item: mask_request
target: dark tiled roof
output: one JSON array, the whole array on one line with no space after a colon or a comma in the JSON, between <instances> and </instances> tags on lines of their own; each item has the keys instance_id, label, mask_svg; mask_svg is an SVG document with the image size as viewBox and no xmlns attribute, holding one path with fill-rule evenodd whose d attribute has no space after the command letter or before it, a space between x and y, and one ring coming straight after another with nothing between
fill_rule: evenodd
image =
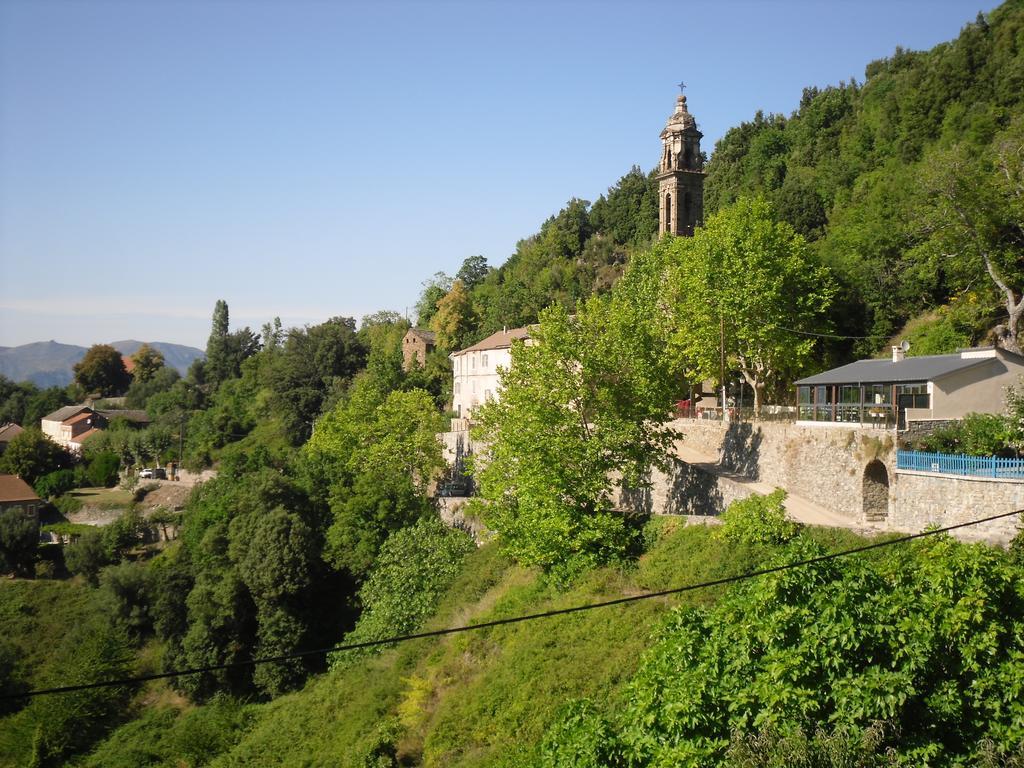
<instances>
[{"instance_id":1,"label":"dark tiled roof","mask_svg":"<svg viewBox=\"0 0 1024 768\"><path fill-rule=\"evenodd\" d=\"M961 353L953 354L910 357L895 362L890 359L880 359L862 360L796 381L796 385L921 382L933 381L948 375L980 365L990 364L994 361L1000 362L998 356L965 356ZM1007 353L998 351L997 355Z\"/></svg>"},{"instance_id":2,"label":"dark tiled roof","mask_svg":"<svg viewBox=\"0 0 1024 768\"><path fill-rule=\"evenodd\" d=\"M80 413L85 410L92 410L84 405L70 405L61 408L43 417L42 420L47 421L53 421L62 422Z\"/></svg>"},{"instance_id":3,"label":"dark tiled roof","mask_svg":"<svg viewBox=\"0 0 1024 768\"><path fill-rule=\"evenodd\" d=\"M494 333L481 341L467 348L454 353L456 355L461 355L470 352L497 349L503 349L511 347L512 342L516 340L524 340L529 338L529 327L520 327L522 328L509 329Z\"/></svg>"},{"instance_id":4,"label":"dark tiled roof","mask_svg":"<svg viewBox=\"0 0 1024 768\"><path fill-rule=\"evenodd\" d=\"M0 474L0 502L40 501L39 498L30 486L18 477L14 475Z\"/></svg>"},{"instance_id":5,"label":"dark tiled roof","mask_svg":"<svg viewBox=\"0 0 1024 768\"><path fill-rule=\"evenodd\" d=\"M0 427L0 443L7 443L24 431L22 427L13 423L9 423Z\"/></svg>"},{"instance_id":6,"label":"dark tiled roof","mask_svg":"<svg viewBox=\"0 0 1024 768\"><path fill-rule=\"evenodd\" d=\"M426 329L414 328L410 328L406 335L413 335L418 337L430 344L435 344L436 340L436 334L432 331Z\"/></svg>"}]
</instances>

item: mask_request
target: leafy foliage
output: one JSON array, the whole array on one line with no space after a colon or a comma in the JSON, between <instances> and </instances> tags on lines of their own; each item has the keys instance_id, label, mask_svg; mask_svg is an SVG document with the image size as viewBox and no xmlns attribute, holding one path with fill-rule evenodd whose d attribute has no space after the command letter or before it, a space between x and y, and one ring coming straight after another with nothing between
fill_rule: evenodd
<instances>
[{"instance_id":1,"label":"leafy foliage","mask_svg":"<svg viewBox=\"0 0 1024 768\"><path fill-rule=\"evenodd\" d=\"M36 725L30 765L39 767L63 765L67 757L86 748L111 727L126 701L129 690L123 686L85 690L56 696L43 696L34 699L27 715ZM125 638L112 626L97 615L82 625L73 628L55 651L59 662L52 667L53 673L47 682L51 685L74 685L122 678L130 673L130 650Z\"/></svg>"},{"instance_id":2,"label":"leafy foliage","mask_svg":"<svg viewBox=\"0 0 1024 768\"><path fill-rule=\"evenodd\" d=\"M163 353L147 344L143 344L130 358L133 364L131 373L133 382L147 383L165 366Z\"/></svg>"},{"instance_id":3,"label":"leafy foliage","mask_svg":"<svg viewBox=\"0 0 1024 768\"><path fill-rule=\"evenodd\" d=\"M63 449L44 435L39 428L29 427L12 439L0 458L0 473L14 474L31 485L46 474L72 466L71 456Z\"/></svg>"},{"instance_id":4,"label":"leafy foliage","mask_svg":"<svg viewBox=\"0 0 1024 768\"><path fill-rule=\"evenodd\" d=\"M41 499L51 499L60 496L77 487L76 474L72 469L61 469L44 475L37 480L34 486L34 490Z\"/></svg>"},{"instance_id":5,"label":"leafy foliage","mask_svg":"<svg viewBox=\"0 0 1024 768\"><path fill-rule=\"evenodd\" d=\"M803 239L787 224L774 221L772 210L763 199L743 199L708 218L705 228L698 228L693 238L677 238L666 246L670 256L668 300L674 311L676 332L671 343L686 362L690 381L719 379L723 345L729 368L739 370L754 391L754 408L760 407L765 388L791 382L811 361L816 339L809 335L826 329L825 315L833 294L830 275L808 256Z\"/></svg>"},{"instance_id":6,"label":"leafy foliage","mask_svg":"<svg viewBox=\"0 0 1024 768\"><path fill-rule=\"evenodd\" d=\"M13 572L20 575L31 574L32 565L35 561L39 538L39 525L34 515L26 515L20 507L14 507L0 511L0 572L7 573Z\"/></svg>"},{"instance_id":7,"label":"leafy foliage","mask_svg":"<svg viewBox=\"0 0 1024 768\"><path fill-rule=\"evenodd\" d=\"M730 504L721 517L722 526L714 533L729 541L764 545L783 544L793 538L799 531L800 525L788 519L783 504L786 494L782 489L778 489L766 496L755 494Z\"/></svg>"},{"instance_id":8,"label":"leafy foliage","mask_svg":"<svg viewBox=\"0 0 1024 768\"><path fill-rule=\"evenodd\" d=\"M414 631L434 612L440 599L460 572L463 560L474 547L472 540L465 533L445 527L436 517L427 517L410 526L398 530L385 541L367 579L357 593L363 611L353 631L345 637L344 642L353 643L377 640ZM332 667L347 664L360 654L350 651L332 655Z\"/></svg>"},{"instance_id":9,"label":"leafy foliage","mask_svg":"<svg viewBox=\"0 0 1024 768\"><path fill-rule=\"evenodd\" d=\"M123 362L122 355L113 346L102 344L91 346L81 361L73 367L76 382L88 393L97 392L104 396L114 396L123 394L131 383L131 378Z\"/></svg>"},{"instance_id":10,"label":"leafy foliage","mask_svg":"<svg viewBox=\"0 0 1024 768\"><path fill-rule=\"evenodd\" d=\"M704 765L731 756L738 764L748 764L757 741L732 739L731 734L770 734L777 755L799 744L801 729L816 729L826 723L839 730L800 748L806 753L841 747L848 757L882 756L880 746L898 755L901 764L976 764L986 741L1003 751L1012 751L1024 736L1021 703L1013 692L1020 683L1022 652L1010 638L1020 631L1024 614L1019 572L1002 552L981 545L967 546L947 539L929 540L871 559L863 557L821 562L751 580L729 591L714 608L677 611L630 685L630 700L608 742L624 752L629 765ZM801 535L781 547L774 562L782 563L822 554L823 550ZM860 746L867 738L874 745L865 753Z\"/></svg>"}]
</instances>

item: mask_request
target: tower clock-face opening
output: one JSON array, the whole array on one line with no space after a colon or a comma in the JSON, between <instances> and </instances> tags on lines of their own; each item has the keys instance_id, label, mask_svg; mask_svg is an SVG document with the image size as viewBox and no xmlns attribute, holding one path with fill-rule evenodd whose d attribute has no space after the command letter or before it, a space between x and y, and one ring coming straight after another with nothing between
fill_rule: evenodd
<instances>
[{"instance_id":1,"label":"tower clock-face opening","mask_svg":"<svg viewBox=\"0 0 1024 768\"><path fill-rule=\"evenodd\" d=\"M659 212L659 234L692 235L695 228L703 223L703 185L705 176L700 146L702 135L697 128L696 121L688 109L686 96L680 94L676 100L676 107L661 134L662 146L662 158L658 175L659 185L659 195L663 202Z\"/></svg>"}]
</instances>

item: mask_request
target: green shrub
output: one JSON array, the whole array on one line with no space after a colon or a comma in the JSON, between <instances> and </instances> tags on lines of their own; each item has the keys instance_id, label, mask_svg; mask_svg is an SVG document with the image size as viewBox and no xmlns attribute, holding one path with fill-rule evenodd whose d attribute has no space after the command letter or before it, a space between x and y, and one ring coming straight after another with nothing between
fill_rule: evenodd
<instances>
[{"instance_id":1,"label":"green shrub","mask_svg":"<svg viewBox=\"0 0 1024 768\"><path fill-rule=\"evenodd\" d=\"M880 554L821 562L748 580L730 590L714 607L677 611L657 644L649 651L630 686L629 701L609 738L621 743L631 766L721 764L730 752L736 765L859 765L862 758L893 752L901 765L978 765L984 743L991 754L1010 755L1024 739L1024 703L1018 694L1024 675L1016 634L1024 621L1024 577L1004 552L982 545L967 546L942 537ZM822 548L802 534L786 545L774 562L784 564L824 554ZM773 759L751 761L757 748ZM843 759L833 764L825 759L830 753ZM898 724L898 731L878 724Z\"/></svg>"},{"instance_id":2,"label":"green shrub","mask_svg":"<svg viewBox=\"0 0 1024 768\"><path fill-rule=\"evenodd\" d=\"M935 430L932 434L922 437L913 444L919 450L940 453L963 454L975 456L1015 456L1011 427L1008 418L1003 415L970 413L961 421L949 426Z\"/></svg>"},{"instance_id":3,"label":"green shrub","mask_svg":"<svg viewBox=\"0 0 1024 768\"><path fill-rule=\"evenodd\" d=\"M130 690L123 686L91 689L57 695L41 696L34 699L26 712L36 726L32 749L31 766L38 767L65 765L70 755L85 750L114 724L127 703ZM99 614L94 614L89 620L73 628L55 650L50 672L43 682L48 687L90 683L126 677L130 672L130 651L125 636Z\"/></svg>"},{"instance_id":4,"label":"green shrub","mask_svg":"<svg viewBox=\"0 0 1024 768\"><path fill-rule=\"evenodd\" d=\"M69 515L77 512L81 509L83 505L82 501L78 498L69 494L56 498L53 503L59 512L65 517Z\"/></svg>"},{"instance_id":5,"label":"green shrub","mask_svg":"<svg viewBox=\"0 0 1024 768\"><path fill-rule=\"evenodd\" d=\"M449 528L435 517L422 519L414 525L394 533L384 542L371 574L358 593L364 611L354 630L344 638L347 643L370 641L413 631L434 611L441 597L459 573L464 557L475 548L471 539L463 532ZM351 651L332 655L331 664L336 667L359 655Z\"/></svg>"},{"instance_id":6,"label":"green shrub","mask_svg":"<svg viewBox=\"0 0 1024 768\"><path fill-rule=\"evenodd\" d=\"M105 568L99 574L101 601L108 615L123 628L128 639L136 643L153 632L152 606L154 599L154 578L146 563L125 561Z\"/></svg>"},{"instance_id":7,"label":"green shrub","mask_svg":"<svg viewBox=\"0 0 1024 768\"><path fill-rule=\"evenodd\" d=\"M100 570L111 562L104 544L104 531L99 528L91 528L91 530L83 532L80 537L65 548L65 564L70 573L83 576L92 584L98 583L98 575Z\"/></svg>"},{"instance_id":8,"label":"green shrub","mask_svg":"<svg viewBox=\"0 0 1024 768\"><path fill-rule=\"evenodd\" d=\"M800 531L800 524L787 519L784 503L786 492L780 488L767 495L753 494L746 498L732 502L722 516L722 526L716 530L716 535L734 543L765 544L782 544L793 538Z\"/></svg>"},{"instance_id":9,"label":"green shrub","mask_svg":"<svg viewBox=\"0 0 1024 768\"><path fill-rule=\"evenodd\" d=\"M113 487L117 484L120 459L116 453L109 451L102 451L93 455L88 465L87 476L91 485L95 487Z\"/></svg>"},{"instance_id":10,"label":"green shrub","mask_svg":"<svg viewBox=\"0 0 1024 768\"><path fill-rule=\"evenodd\" d=\"M53 499L60 496L77 487L75 470L62 469L46 474L35 482L34 489L39 496L44 499Z\"/></svg>"}]
</instances>

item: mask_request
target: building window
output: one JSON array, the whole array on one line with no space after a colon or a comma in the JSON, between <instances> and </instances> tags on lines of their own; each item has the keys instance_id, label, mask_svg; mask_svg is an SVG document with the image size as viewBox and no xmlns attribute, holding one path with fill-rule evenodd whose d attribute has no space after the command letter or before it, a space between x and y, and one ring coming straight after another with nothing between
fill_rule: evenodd
<instances>
[{"instance_id":1,"label":"building window","mask_svg":"<svg viewBox=\"0 0 1024 768\"><path fill-rule=\"evenodd\" d=\"M488 356L489 355L485 354L482 357L482 366L483 368L487 368L488 364Z\"/></svg>"},{"instance_id":2,"label":"building window","mask_svg":"<svg viewBox=\"0 0 1024 768\"><path fill-rule=\"evenodd\" d=\"M922 383L918 384L905 384L897 385L897 399L898 405L902 408L914 408L929 409L931 406L927 384Z\"/></svg>"},{"instance_id":3,"label":"building window","mask_svg":"<svg viewBox=\"0 0 1024 768\"><path fill-rule=\"evenodd\" d=\"M458 395L460 392L460 385L457 381L454 385L454 394Z\"/></svg>"},{"instance_id":4,"label":"building window","mask_svg":"<svg viewBox=\"0 0 1024 768\"><path fill-rule=\"evenodd\" d=\"M474 380L471 385L472 393L474 393L475 394L477 390L476 381Z\"/></svg>"},{"instance_id":5,"label":"building window","mask_svg":"<svg viewBox=\"0 0 1024 768\"><path fill-rule=\"evenodd\" d=\"M471 368L475 370L476 357L475 352L471 359Z\"/></svg>"},{"instance_id":6,"label":"building window","mask_svg":"<svg viewBox=\"0 0 1024 768\"><path fill-rule=\"evenodd\" d=\"M486 399L484 400L489 401L493 400L493 398L491 390L487 389L484 394Z\"/></svg>"},{"instance_id":7,"label":"building window","mask_svg":"<svg viewBox=\"0 0 1024 768\"><path fill-rule=\"evenodd\" d=\"M666 194L665 201L665 215L666 229L671 233L672 225L672 198L671 194Z\"/></svg>"}]
</instances>

